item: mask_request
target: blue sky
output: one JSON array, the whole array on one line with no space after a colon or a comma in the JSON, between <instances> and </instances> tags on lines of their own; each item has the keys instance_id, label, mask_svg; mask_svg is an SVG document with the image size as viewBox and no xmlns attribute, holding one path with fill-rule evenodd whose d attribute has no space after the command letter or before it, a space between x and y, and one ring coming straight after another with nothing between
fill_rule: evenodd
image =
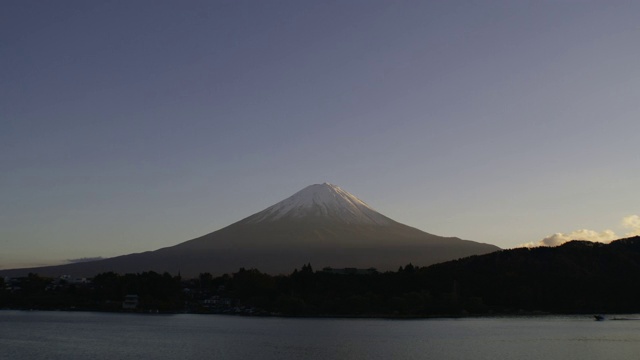
<instances>
[{"instance_id":1,"label":"blue sky","mask_svg":"<svg viewBox=\"0 0 640 360\"><path fill-rule=\"evenodd\" d=\"M540 240L552 234L588 230L599 234L607 230L621 236L636 230L632 216L640 213L637 188L640 181L637 137L640 132L640 22L640 3L627 1L171 1L24 1L0 2L0 246L0 268L46 264L82 257L109 256L162 248L216 230L263 209L313 183L334 182L393 219L431 233L485 242L507 248Z\"/></svg>"}]
</instances>

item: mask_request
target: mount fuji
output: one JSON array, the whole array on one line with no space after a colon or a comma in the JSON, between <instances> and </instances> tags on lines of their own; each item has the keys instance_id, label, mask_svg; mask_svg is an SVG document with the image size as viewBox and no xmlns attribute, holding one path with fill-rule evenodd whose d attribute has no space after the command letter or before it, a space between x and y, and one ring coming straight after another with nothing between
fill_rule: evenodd
<instances>
[{"instance_id":1,"label":"mount fuji","mask_svg":"<svg viewBox=\"0 0 640 360\"><path fill-rule=\"evenodd\" d=\"M328 267L375 268L380 271L393 270L408 263L423 266L468 256L483 254L499 250L497 246L449 237L437 236L397 222L377 212L363 201L337 186L327 183L309 186L278 203L239 221L219 230L194 239L154 251L125 255L96 261L27 269L0 270L0 274L7 276L20 276L30 272L52 276L67 274L75 276L91 276L103 272L131 273L149 271L179 273L186 277L193 277L203 272L218 274L234 272L241 268L256 268L269 274L288 273L306 263L310 263L317 268Z\"/></svg>"}]
</instances>

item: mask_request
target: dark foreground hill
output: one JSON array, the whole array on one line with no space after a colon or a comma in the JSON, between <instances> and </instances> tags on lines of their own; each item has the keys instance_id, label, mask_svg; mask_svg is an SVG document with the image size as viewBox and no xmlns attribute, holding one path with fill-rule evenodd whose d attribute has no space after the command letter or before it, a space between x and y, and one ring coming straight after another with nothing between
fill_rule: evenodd
<instances>
[{"instance_id":1,"label":"dark foreground hill","mask_svg":"<svg viewBox=\"0 0 640 360\"><path fill-rule=\"evenodd\" d=\"M613 312L640 312L640 237L636 236L606 244L583 241L572 241L557 247L520 248L438 264L422 270L421 280L434 292L446 292L448 288L453 296L491 308L534 311L539 310L558 313Z\"/></svg>"}]
</instances>

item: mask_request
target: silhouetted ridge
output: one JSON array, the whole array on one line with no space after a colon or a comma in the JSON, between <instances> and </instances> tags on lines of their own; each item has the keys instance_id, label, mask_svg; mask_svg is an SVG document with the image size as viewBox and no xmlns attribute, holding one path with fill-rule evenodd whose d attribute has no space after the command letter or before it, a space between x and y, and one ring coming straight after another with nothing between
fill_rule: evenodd
<instances>
[{"instance_id":1,"label":"silhouetted ridge","mask_svg":"<svg viewBox=\"0 0 640 360\"><path fill-rule=\"evenodd\" d=\"M480 299L486 306L509 310L542 311L564 313L605 312L634 312L640 310L640 289L637 285L640 281L640 236L618 240L607 244L579 241L572 241L556 247L521 248L501 251L434 265L424 270L425 276L443 289L455 282L460 290L460 297Z\"/></svg>"}]
</instances>

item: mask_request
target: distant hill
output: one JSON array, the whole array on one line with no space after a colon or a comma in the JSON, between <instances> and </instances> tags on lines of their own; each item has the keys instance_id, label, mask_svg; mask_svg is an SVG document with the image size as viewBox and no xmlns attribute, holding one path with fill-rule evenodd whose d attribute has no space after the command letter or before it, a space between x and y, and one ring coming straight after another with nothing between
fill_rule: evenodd
<instances>
[{"instance_id":1,"label":"distant hill","mask_svg":"<svg viewBox=\"0 0 640 360\"><path fill-rule=\"evenodd\" d=\"M11 276L23 276L30 272L51 276L67 274L74 276L92 276L101 272L134 273L147 271L179 273L184 277L193 277L203 272L215 274L229 273L242 268L256 268L271 274L287 273L304 263L311 263L317 266L375 268L382 271L393 270L409 262L423 266L473 255L489 253L500 249L496 246L450 237L440 237L399 223L375 211L360 199L332 184L325 183L308 186L290 197L264 210L217 231L174 246L152 251L127 255L96 261L55 266L25 269L1 270L0 275Z\"/></svg>"}]
</instances>

